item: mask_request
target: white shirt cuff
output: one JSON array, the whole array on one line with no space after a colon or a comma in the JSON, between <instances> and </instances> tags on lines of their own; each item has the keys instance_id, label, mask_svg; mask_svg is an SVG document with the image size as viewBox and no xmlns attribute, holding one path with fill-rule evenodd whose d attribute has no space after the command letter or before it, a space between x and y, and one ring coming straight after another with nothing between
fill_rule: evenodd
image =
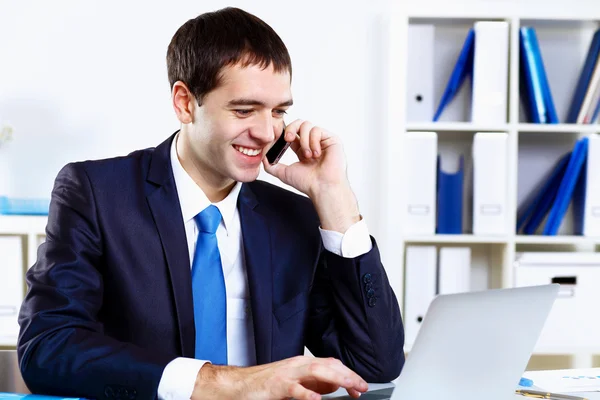
<instances>
[{"instance_id":1,"label":"white shirt cuff","mask_svg":"<svg viewBox=\"0 0 600 400\"><path fill-rule=\"evenodd\" d=\"M189 400L192 395L198 373L203 365L209 361L180 357L171 361L164 369L158 388L158 400Z\"/></svg>"},{"instance_id":2,"label":"white shirt cuff","mask_svg":"<svg viewBox=\"0 0 600 400\"><path fill-rule=\"evenodd\" d=\"M369 232L365 220L361 216L361 220L352 225L344 234L336 231L325 230L319 227L319 228L325 249L339 256L346 258L354 258L367 253L372 249L372 244Z\"/></svg>"}]
</instances>

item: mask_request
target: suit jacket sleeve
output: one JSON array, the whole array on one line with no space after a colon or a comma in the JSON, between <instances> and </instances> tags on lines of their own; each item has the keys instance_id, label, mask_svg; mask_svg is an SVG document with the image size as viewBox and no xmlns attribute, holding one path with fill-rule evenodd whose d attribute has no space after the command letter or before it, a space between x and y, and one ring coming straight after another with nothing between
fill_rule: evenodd
<instances>
[{"instance_id":1,"label":"suit jacket sleeve","mask_svg":"<svg viewBox=\"0 0 600 400\"><path fill-rule=\"evenodd\" d=\"M373 237L371 237L373 248L367 253L355 258L344 258L327 251L323 250L316 270L310 297L310 307L306 335L308 348L316 357L336 357L366 380L370 382L389 382L398 376L404 364L404 331L398 303L381 262L378 248Z\"/></svg>"},{"instance_id":2,"label":"suit jacket sleeve","mask_svg":"<svg viewBox=\"0 0 600 400\"><path fill-rule=\"evenodd\" d=\"M102 311L103 296L111 295L103 290L102 262L103 256L103 241L94 196L94 190L82 164L69 164L58 174L53 191L47 229L47 241L39 248L37 261L27 274L28 292L21 308L19 317L20 331L18 343L18 352L20 367L24 380L31 391L48 394L94 398L152 399L156 397L157 388L164 368L176 355L161 353L158 348L151 351L113 339L103 334L103 327L97 317Z\"/></svg>"}]
</instances>

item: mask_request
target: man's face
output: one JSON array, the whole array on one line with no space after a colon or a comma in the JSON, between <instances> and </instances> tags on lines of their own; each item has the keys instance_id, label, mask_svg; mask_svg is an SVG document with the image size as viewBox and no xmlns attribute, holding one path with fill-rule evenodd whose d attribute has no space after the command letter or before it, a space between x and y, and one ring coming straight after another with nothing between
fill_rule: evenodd
<instances>
[{"instance_id":1,"label":"man's face","mask_svg":"<svg viewBox=\"0 0 600 400\"><path fill-rule=\"evenodd\" d=\"M243 67L236 65L224 69L220 86L205 96L202 107L196 106L194 113L194 123L189 127L191 152L196 166L202 175L213 184L226 185L232 181L249 182L256 179L260 171L261 160L265 157L267 151L283 129L283 115L292 102L289 73L275 73L272 66L265 69L258 66Z\"/></svg>"}]
</instances>

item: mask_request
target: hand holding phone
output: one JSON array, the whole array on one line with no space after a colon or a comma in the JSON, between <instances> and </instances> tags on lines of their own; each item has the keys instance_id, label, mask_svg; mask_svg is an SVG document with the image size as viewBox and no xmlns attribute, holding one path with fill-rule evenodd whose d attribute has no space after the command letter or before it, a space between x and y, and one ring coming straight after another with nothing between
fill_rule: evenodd
<instances>
[{"instance_id":1,"label":"hand holding phone","mask_svg":"<svg viewBox=\"0 0 600 400\"><path fill-rule=\"evenodd\" d=\"M347 176L346 159L340 138L308 121L298 119L287 126L262 161L265 172L309 197L318 213L322 228L342 233L347 231L351 226L360 220L358 205ZM298 162L292 162L288 165L277 162L289 145L284 139L287 134L289 141L294 134L291 147L298 158Z\"/></svg>"}]
</instances>

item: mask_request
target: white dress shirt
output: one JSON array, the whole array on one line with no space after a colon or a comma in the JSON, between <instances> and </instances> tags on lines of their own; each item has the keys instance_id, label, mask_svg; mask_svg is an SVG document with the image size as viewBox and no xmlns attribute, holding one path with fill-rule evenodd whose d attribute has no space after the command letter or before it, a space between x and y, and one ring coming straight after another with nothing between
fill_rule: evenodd
<instances>
[{"instance_id":1,"label":"white dress shirt","mask_svg":"<svg viewBox=\"0 0 600 400\"><path fill-rule=\"evenodd\" d=\"M226 287L227 317L227 341L228 365L249 366L256 364L254 334L246 269L240 220L237 205L237 200L242 184L238 182L224 200L214 204L221 213L222 219L216 233ZM170 154L172 168L184 222L191 267L198 233L194 217L212 203L183 168L179 160L176 149L177 135L173 141ZM199 370L208 360L202 360L180 357L171 361L164 370L158 388L158 399L165 400L190 399ZM372 246L365 220L361 220L349 228L345 234L333 231L323 230L319 227L324 246L328 251L347 258L353 258L369 252Z\"/></svg>"}]
</instances>

